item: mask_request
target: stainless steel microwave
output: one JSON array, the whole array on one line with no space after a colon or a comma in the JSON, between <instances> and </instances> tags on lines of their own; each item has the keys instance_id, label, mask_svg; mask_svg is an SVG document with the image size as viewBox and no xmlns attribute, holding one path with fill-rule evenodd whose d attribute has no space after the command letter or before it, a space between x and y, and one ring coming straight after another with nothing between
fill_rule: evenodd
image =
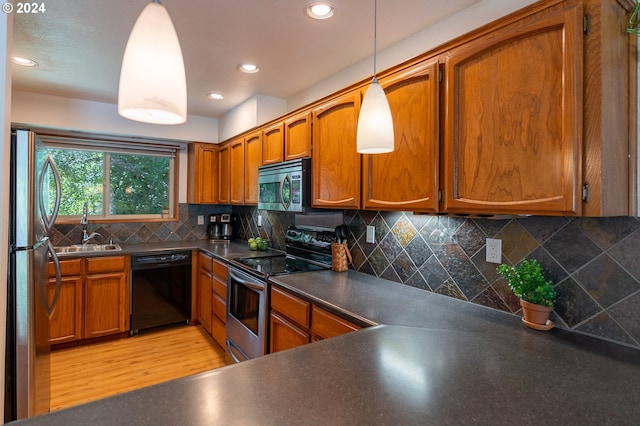
<instances>
[{"instance_id":1,"label":"stainless steel microwave","mask_svg":"<svg viewBox=\"0 0 640 426\"><path fill-rule=\"evenodd\" d=\"M258 176L258 186L259 190L258 209L269 210L295 212L302 212L309 203L310 189L310 158L303 158L259 167Z\"/></svg>"}]
</instances>

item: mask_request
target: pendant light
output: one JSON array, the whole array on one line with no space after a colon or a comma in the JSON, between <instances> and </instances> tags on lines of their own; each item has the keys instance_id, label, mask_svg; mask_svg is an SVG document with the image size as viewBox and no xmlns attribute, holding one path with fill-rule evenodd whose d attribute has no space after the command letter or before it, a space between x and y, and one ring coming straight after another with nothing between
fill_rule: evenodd
<instances>
[{"instance_id":1,"label":"pendant light","mask_svg":"<svg viewBox=\"0 0 640 426\"><path fill-rule=\"evenodd\" d=\"M187 102L186 83L184 64L178 37L168 12L159 0L153 0L142 11L132 30L124 53L120 76L118 100L118 111L121 116L132 120L156 124L180 124L186 121Z\"/></svg>"},{"instance_id":2,"label":"pendant light","mask_svg":"<svg viewBox=\"0 0 640 426\"><path fill-rule=\"evenodd\" d=\"M392 152L394 149L394 137L393 122L391 112L388 101L384 92L377 79L376 72L376 46L377 0L374 0L374 72L372 81L365 95L360 111L357 129L357 152L365 154L376 154Z\"/></svg>"}]
</instances>

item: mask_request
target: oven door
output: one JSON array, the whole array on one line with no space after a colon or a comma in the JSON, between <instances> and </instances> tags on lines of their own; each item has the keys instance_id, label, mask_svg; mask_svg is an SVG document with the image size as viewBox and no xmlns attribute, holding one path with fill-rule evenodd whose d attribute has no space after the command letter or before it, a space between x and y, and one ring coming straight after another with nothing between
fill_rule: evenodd
<instances>
[{"instance_id":1,"label":"oven door","mask_svg":"<svg viewBox=\"0 0 640 426\"><path fill-rule=\"evenodd\" d=\"M230 265L228 273L226 325L227 341L227 354L236 362L261 356L266 353L266 323L267 315L266 282L250 275Z\"/></svg>"}]
</instances>

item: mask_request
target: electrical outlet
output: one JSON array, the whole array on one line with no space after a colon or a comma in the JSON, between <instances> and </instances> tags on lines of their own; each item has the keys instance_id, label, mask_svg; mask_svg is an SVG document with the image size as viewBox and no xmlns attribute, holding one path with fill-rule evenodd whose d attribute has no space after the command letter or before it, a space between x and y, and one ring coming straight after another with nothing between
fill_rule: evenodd
<instances>
[{"instance_id":1,"label":"electrical outlet","mask_svg":"<svg viewBox=\"0 0 640 426\"><path fill-rule=\"evenodd\" d=\"M371 226L367 226L366 231L366 242L369 243L375 243L375 226L369 225Z\"/></svg>"},{"instance_id":2,"label":"electrical outlet","mask_svg":"<svg viewBox=\"0 0 640 426\"><path fill-rule=\"evenodd\" d=\"M496 239L486 238L486 262L499 264L503 262L501 259L502 255L501 250L502 250L501 243L501 239Z\"/></svg>"},{"instance_id":3,"label":"electrical outlet","mask_svg":"<svg viewBox=\"0 0 640 426\"><path fill-rule=\"evenodd\" d=\"M257 217L257 226L260 227L262 226L262 217L263 216L259 215Z\"/></svg>"},{"instance_id":4,"label":"electrical outlet","mask_svg":"<svg viewBox=\"0 0 640 426\"><path fill-rule=\"evenodd\" d=\"M204 215L198 215L197 220L198 225L203 225L204 223Z\"/></svg>"}]
</instances>

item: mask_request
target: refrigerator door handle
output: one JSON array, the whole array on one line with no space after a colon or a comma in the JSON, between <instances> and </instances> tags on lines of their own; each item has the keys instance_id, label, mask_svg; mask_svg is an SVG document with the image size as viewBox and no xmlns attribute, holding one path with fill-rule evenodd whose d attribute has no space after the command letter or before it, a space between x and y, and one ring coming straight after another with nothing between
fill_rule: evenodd
<instances>
[{"instance_id":1,"label":"refrigerator door handle","mask_svg":"<svg viewBox=\"0 0 640 426\"><path fill-rule=\"evenodd\" d=\"M47 232L51 231L57 217L59 211L61 200L61 190L60 175L53 159L50 154L48 154L43 164L40 175L38 191L40 195L41 193L39 206L44 223L45 228ZM56 189L56 196L53 210L50 217L47 214L46 207L44 204L44 183L47 168L51 168L54 177Z\"/></svg>"},{"instance_id":2,"label":"refrigerator door handle","mask_svg":"<svg viewBox=\"0 0 640 426\"><path fill-rule=\"evenodd\" d=\"M47 240L47 250L50 255L54 265L55 270L56 280L55 288L53 298L50 305L48 302L48 297L45 290L45 304L49 318L51 317L53 313L58 302L61 290L61 270L60 266L59 259L52 244L50 240ZM48 287L45 285L45 289Z\"/></svg>"}]
</instances>

